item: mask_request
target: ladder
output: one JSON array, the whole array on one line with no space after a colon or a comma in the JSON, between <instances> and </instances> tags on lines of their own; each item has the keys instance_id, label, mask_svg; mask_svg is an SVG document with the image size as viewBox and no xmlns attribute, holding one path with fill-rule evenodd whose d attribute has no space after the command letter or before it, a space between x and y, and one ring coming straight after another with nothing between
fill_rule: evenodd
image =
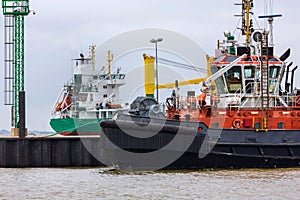
<instances>
[{"instance_id":1,"label":"ladder","mask_svg":"<svg viewBox=\"0 0 300 200\"><path fill-rule=\"evenodd\" d=\"M269 104L270 100L269 93L269 74L268 49L268 34L265 30L261 41L261 89L261 120L262 118L261 125L261 130L267 131L269 127Z\"/></svg>"},{"instance_id":2,"label":"ladder","mask_svg":"<svg viewBox=\"0 0 300 200\"><path fill-rule=\"evenodd\" d=\"M5 82L5 90L4 88L5 95L4 104L13 106L14 104L14 70L15 60L14 56L15 44L14 29L15 23L15 19L13 15L5 15L4 20L5 20L4 25L5 30L4 35L5 40L4 43L5 49L4 56L5 78L4 76Z\"/></svg>"}]
</instances>

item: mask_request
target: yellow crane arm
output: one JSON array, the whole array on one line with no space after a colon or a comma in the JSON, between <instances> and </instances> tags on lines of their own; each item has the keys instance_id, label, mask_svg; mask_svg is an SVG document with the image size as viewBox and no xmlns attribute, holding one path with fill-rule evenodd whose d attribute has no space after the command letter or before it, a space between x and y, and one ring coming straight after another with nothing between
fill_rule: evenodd
<instances>
[{"instance_id":1,"label":"yellow crane arm","mask_svg":"<svg viewBox=\"0 0 300 200\"><path fill-rule=\"evenodd\" d=\"M198 84L205 81L207 79L205 78L196 78L198 79L193 79L184 81L178 82L178 86L182 86L194 84ZM173 83L171 83L158 85L158 89L170 88L174 88L175 86L175 82Z\"/></svg>"},{"instance_id":2,"label":"yellow crane arm","mask_svg":"<svg viewBox=\"0 0 300 200\"><path fill-rule=\"evenodd\" d=\"M155 59L154 57L143 54L144 60L144 68L145 92L147 97L154 97L154 92L156 88L155 85L155 70L154 63ZM178 86L181 86L193 84L198 84L205 81L207 78L208 77L212 75L210 68L210 64L216 59L213 57L211 57L207 55L206 57L207 61L207 77L204 78L199 78L188 80L178 82ZM175 87L175 83L174 82L172 83L162 84L158 85L158 89L170 88L174 88Z\"/></svg>"}]
</instances>

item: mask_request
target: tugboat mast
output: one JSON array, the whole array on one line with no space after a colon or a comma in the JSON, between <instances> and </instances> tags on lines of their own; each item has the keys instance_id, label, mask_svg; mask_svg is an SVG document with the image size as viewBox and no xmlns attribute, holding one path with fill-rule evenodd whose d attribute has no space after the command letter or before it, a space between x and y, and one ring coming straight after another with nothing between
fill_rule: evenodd
<instances>
[{"instance_id":1,"label":"tugboat mast","mask_svg":"<svg viewBox=\"0 0 300 200\"><path fill-rule=\"evenodd\" d=\"M250 38L253 32L254 32L253 27L252 19L250 19L250 14L252 14L251 10L253 7L253 0L243 0L243 5L245 12L244 11L244 15L245 25L243 22L243 25L245 30L246 40L246 45L249 46L250 42Z\"/></svg>"},{"instance_id":2,"label":"tugboat mast","mask_svg":"<svg viewBox=\"0 0 300 200\"><path fill-rule=\"evenodd\" d=\"M237 3L234 5L241 5L242 7L242 15L238 15L236 16L242 17L242 27L240 28L242 32L243 33L241 34L246 36L245 42L247 47L248 46L250 45L251 35L252 35L254 31L253 26L253 22L250 15L252 14L252 8L254 7L253 2L253 0L242 0L242 3Z\"/></svg>"}]
</instances>

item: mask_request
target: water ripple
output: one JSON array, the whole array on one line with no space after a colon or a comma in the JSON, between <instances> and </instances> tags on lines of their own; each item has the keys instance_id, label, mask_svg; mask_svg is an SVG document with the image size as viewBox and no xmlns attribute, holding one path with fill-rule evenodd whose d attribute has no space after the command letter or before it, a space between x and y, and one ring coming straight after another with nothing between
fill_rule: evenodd
<instances>
[{"instance_id":1,"label":"water ripple","mask_svg":"<svg viewBox=\"0 0 300 200\"><path fill-rule=\"evenodd\" d=\"M46 168L24 169L2 169L0 171L1 176L0 183L0 199L106 199L259 199L298 199L300 196L300 169L276 169L264 170L258 169L236 170L217 170L171 171L145 172L127 172L115 170L108 168L94 168L90 169L84 168Z\"/></svg>"}]
</instances>

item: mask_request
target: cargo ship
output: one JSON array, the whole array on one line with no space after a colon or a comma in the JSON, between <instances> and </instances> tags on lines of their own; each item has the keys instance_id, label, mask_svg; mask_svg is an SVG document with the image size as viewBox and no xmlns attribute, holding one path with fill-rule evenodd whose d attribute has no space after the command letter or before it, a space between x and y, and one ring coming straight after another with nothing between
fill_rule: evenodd
<instances>
[{"instance_id":1,"label":"cargo ship","mask_svg":"<svg viewBox=\"0 0 300 200\"><path fill-rule=\"evenodd\" d=\"M95 65L95 46L90 46L90 55L86 58L81 52L80 58L72 60L73 78L64 85L55 102L51 112L52 116L50 123L53 130L57 133L63 135L99 135L100 129L99 122L104 119L110 119L116 111L123 109L123 106L119 96L119 88L125 84L125 74L121 73L119 67L114 74L111 71L111 63L113 60L113 54L112 56L109 50L108 55L108 63L107 67L102 67L101 69L97 69Z\"/></svg>"},{"instance_id":2,"label":"cargo ship","mask_svg":"<svg viewBox=\"0 0 300 200\"><path fill-rule=\"evenodd\" d=\"M262 16L258 18L266 18L270 28L258 29L253 28L253 0L243 0L240 4L242 8L240 29L246 40L239 43L229 31L224 32L225 39L217 42L216 54L209 63L208 67L212 74L203 79L199 96L195 95L195 91L189 92L185 99L179 96L179 84L175 81L175 88L170 97L166 99L166 115L160 108L158 102L150 97L139 97L131 104L128 112L123 111L116 114L113 120L107 120L101 121L103 147L110 157L110 165L120 169L128 170L133 169L141 170L166 168L167 169L232 168L261 168L300 167L300 90L294 87L294 77L297 66L292 69L292 63L286 62L292 50L288 49L280 56L274 55L273 32L273 19L282 15L270 15ZM173 159L169 158L177 154Z\"/></svg>"}]
</instances>

